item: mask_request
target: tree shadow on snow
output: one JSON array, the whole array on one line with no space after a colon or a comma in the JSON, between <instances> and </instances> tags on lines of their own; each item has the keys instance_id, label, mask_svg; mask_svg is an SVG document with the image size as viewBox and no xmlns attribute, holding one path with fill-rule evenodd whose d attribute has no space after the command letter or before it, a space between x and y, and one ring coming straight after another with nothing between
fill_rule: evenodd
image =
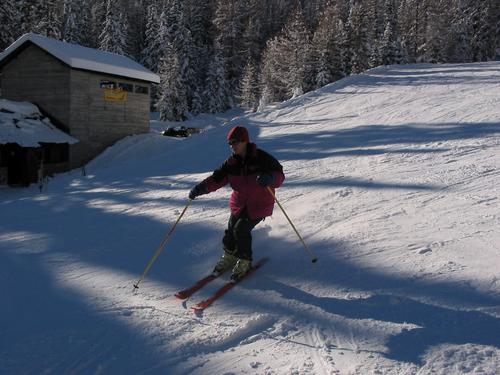
<instances>
[{"instance_id":1,"label":"tree shadow on snow","mask_svg":"<svg viewBox=\"0 0 500 375\"><path fill-rule=\"evenodd\" d=\"M444 343L453 344L473 344L494 346L500 349L500 339L498 335L500 328L500 320L487 314L476 311L462 311L421 302L414 299L397 295L377 294L365 299L341 299L326 297L318 297L294 287L278 282L273 282L266 278L266 289L276 291L285 298L318 307L327 312L340 315L350 319L370 319L387 322L398 323L411 323L419 326L421 328L409 329L403 329L401 333L391 336L385 344L389 350L384 356L394 360L421 364L422 356L430 347Z\"/></svg>"},{"instance_id":2,"label":"tree shadow on snow","mask_svg":"<svg viewBox=\"0 0 500 375\"><path fill-rule=\"evenodd\" d=\"M371 269L366 269L349 261L336 254L336 249L349 248L349 244L339 242L334 244L311 243L311 248L315 250L320 260L314 265L309 264L299 253L291 256L298 259L286 264L290 267L284 267L271 259L266 275L258 283L253 283L252 287L278 293L284 300L297 302L300 304L277 304L259 299L259 303L272 311L276 310L282 314L303 317L305 321L314 322L317 318L320 325L328 324L324 315L317 316L308 309L302 310L300 306L308 305L315 306L326 312L342 316L349 319L368 319L402 324L407 323L420 326L414 329L404 329L399 333L391 336L385 343L388 350L384 355L388 358L421 365L422 357L430 347L444 343L489 345L500 348L500 319L477 310L482 308L497 307L500 302L498 297L486 294L466 285L450 281L429 281L409 276L390 275ZM323 294L330 284L335 290L352 291L361 291L369 295L369 298L346 299L318 296L290 285L294 282L280 282L281 278L289 279L290 275L300 283L307 280L307 284L323 285ZM276 249L289 249L300 250L296 244L277 241L273 238Z\"/></svg>"},{"instance_id":3,"label":"tree shadow on snow","mask_svg":"<svg viewBox=\"0 0 500 375\"><path fill-rule=\"evenodd\" d=\"M447 148L434 148L429 149L415 148L416 145L422 144L479 138L483 138L500 134L500 123L457 123L421 124L383 125L378 124L359 126L347 129L274 135L260 141L258 146L272 148L272 152L279 160L314 160L339 156L365 156L387 154L398 154L439 153L450 152ZM408 148L399 147L395 149L374 149L385 146L407 144Z\"/></svg>"}]
</instances>

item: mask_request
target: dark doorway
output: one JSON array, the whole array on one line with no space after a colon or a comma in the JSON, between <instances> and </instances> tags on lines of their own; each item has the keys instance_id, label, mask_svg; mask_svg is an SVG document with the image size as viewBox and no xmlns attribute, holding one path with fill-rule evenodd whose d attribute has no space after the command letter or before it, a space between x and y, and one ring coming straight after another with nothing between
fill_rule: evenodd
<instances>
[{"instance_id":1,"label":"dark doorway","mask_svg":"<svg viewBox=\"0 0 500 375\"><path fill-rule=\"evenodd\" d=\"M7 144L1 146L1 164L7 168L7 183L11 186L29 186L30 183L38 182L38 169L40 158L40 151L34 148L25 148L15 144Z\"/></svg>"}]
</instances>

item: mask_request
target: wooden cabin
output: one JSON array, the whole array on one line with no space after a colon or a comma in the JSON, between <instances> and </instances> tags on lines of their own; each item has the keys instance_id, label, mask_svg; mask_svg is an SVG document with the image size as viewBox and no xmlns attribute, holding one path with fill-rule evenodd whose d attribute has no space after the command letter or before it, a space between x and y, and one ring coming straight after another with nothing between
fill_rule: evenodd
<instances>
[{"instance_id":1,"label":"wooden cabin","mask_svg":"<svg viewBox=\"0 0 500 375\"><path fill-rule=\"evenodd\" d=\"M85 164L115 142L129 135L149 132L150 96L151 84L159 83L159 77L141 65L127 57L60 41L39 35L30 33L24 35L5 50L0 56L0 97L15 101L26 101L37 105L41 112L49 117L56 126L80 141L69 146L69 159L65 169L71 169Z\"/></svg>"}]
</instances>

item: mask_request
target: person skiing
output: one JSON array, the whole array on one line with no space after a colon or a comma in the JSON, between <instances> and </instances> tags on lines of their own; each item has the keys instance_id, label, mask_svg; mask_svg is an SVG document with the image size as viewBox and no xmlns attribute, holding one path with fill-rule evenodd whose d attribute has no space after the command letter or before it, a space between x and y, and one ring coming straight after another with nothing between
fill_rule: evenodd
<instances>
[{"instance_id":1,"label":"person skiing","mask_svg":"<svg viewBox=\"0 0 500 375\"><path fill-rule=\"evenodd\" d=\"M232 268L231 281L238 282L252 267L252 239L251 232L257 224L272 214L274 206L274 198L267 188L275 189L281 186L285 178L282 165L270 154L258 148L255 143L251 143L247 129L242 126L235 126L227 133L227 141L233 152L229 158L207 178L193 187L188 196L192 200L201 195L213 192L229 183L233 190L229 203L231 212L226 230L223 237L223 253L212 273L217 276Z\"/></svg>"}]
</instances>

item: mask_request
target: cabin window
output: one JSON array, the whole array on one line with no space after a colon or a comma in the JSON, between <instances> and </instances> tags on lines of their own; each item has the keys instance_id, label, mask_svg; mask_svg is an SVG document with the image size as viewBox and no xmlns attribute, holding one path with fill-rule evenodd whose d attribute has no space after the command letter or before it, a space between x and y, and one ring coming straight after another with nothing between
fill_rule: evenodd
<instances>
[{"instance_id":1,"label":"cabin window","mask_svg":"<svg viewBox=\"0 0 500 375\"><path fill-rule=\"evenodd\" d=\"M115 81L105 80L101 80L100 83L100 88L103 89L115 89L116 87L116 83Z\"/></svg>"},{"instance_id":2,"label":"cabin window","mask_svg":"<svg viewBox=\"0 0 500 375\"><path fill-rule=\"evenodd\" d=\"M133 85L128 83L119 82L118 84L118 88L122 89L124 91L129 92L133 92Z\"/></svg>"},{"instance_id":3,"label":"cabin window","mask_svg":"<svg viewBox=\"0 0 500 375\"><path fill-rule=\"evenodd\" d=\"M135 85L135 93L144 94L148 94L149 92L149 88L146 86Z\"/></svg>"}]
</instances>

